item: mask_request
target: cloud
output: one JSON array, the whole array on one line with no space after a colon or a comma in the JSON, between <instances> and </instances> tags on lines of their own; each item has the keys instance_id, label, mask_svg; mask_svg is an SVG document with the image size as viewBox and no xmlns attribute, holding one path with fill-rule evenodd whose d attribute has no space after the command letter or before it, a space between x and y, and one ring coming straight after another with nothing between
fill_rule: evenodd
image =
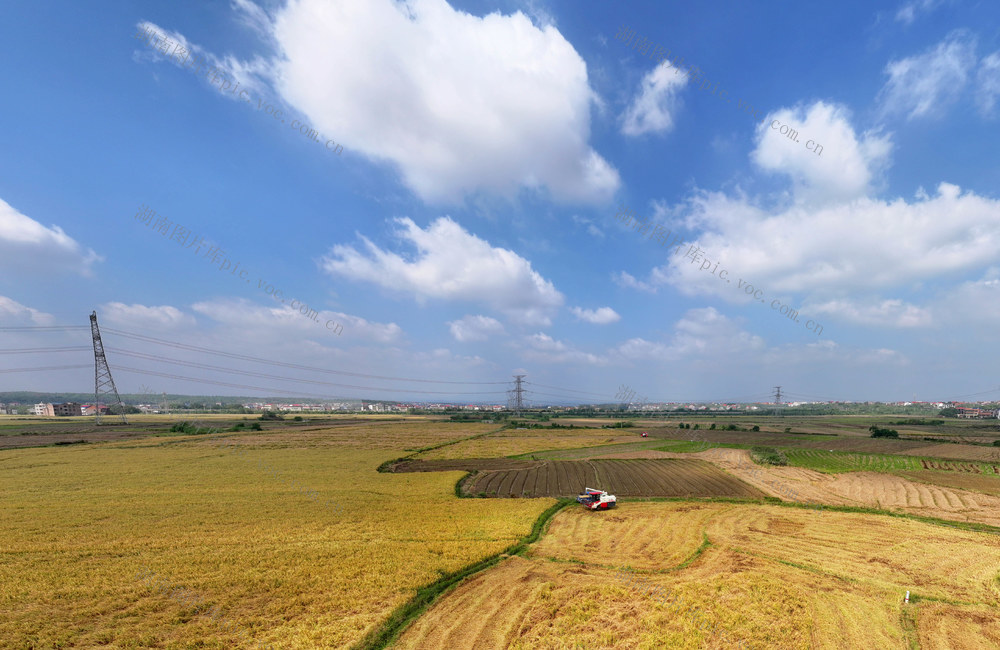
<instances>
[{"instance_id":1,"label":"cloud","mask_svg":"<svg viewBox=\"0 0 1000 650\"><path fill-rule=\"evenodd\" d=\"M871 300L861 302L844 299L840 299L803 307L802 312L813 314L828 314L850 323L901 328L912 328L929 326L933 322L931 310L906 303L899 299Z\"/></svg>"},{"instance_id":2,"label":"cloud","mask_svg":"<svg viewBox=\"0 0 1000 650\"><path fill-rule=\"evenodd\" d=\"M381 249L362 236L367 256L352 246L336 245L321 263L325 271L352 279L372 282L388 290L410 292L419 300L431 298L453 301L466 301L486 305L504 313L511 319L524 324L549 325L553 314L562 305L564 298L554 285L532 269L531 263L508 249L493 247L487 242L469 233L448 217L440 217L424 230L408 218L395 219L403 227L394 234L417 249L417 255L411 262L397 254Z\"/></svg>"},{"instance_id":3,"label":"cloud","mask_svg":"<svg viewBox=\"0 0 1000 650\"><path fill-rule=\"evenodd\" d=\"M218 323L242 330L253 330L258 332L291 334L312 337L325 343L346 345L343 341L357 342L366 340L392 344L402 338L403 330L394 323L375 323L359 317L340 312L319 309L315 320L294 309L277 303L273 306L262 306L246 299L220 299L192 304L192 310ZM325 325L332 320L329 330Z\"/></svg>"},{"instance_id":4,"label":"cloud","mask_svg":"<svg viewBox=\"0 0 1000 650\"><path fill-rule=\"evenodd\" d=\"M976 78L977 103L981 114L985 117L992 117L995 113L997 97L1000 96L1000 50L983 58L980 63Z\"/></svg>"},{"instance_id":5,"label":"cloud","mask_svg":"<svg viewBox=\"0 0 1000 650\"><path fill-rule=\"evenodd\" d=\"M570 217L575 224L586 225L586 229L589 234L596 238L604 239L605 235L604 232L594 224L592 220L574 214Z\"/></svg>"},{"instance_id":6,"label":"cloud","mask_svg":"<svg viewBox=\"0 0 1000 650\"><path fill-rule=\"evenodd\" d=\"M52 315L21 304L10 298L4 296L0 296L0 315L4 324L11 326L24 323L30 323L34 325L47 326L55 324L55 317Z\"/></svg>"},{"instance_id":7,"label":"cloud","mask_svg":"<svg viewBox=\"0 0 1000 650\"><path fill-rule=\"evenodd\" d=\"M884 72L890 77L878 95L883 115L903 114L907 119L941 117L947 108L956 101L967 83L970 72L976 61L975 52L976 38L962 31L955 31L937 45L922 54L890 62Z\"/></svg>"},{"instance_id":8,"label":"cloud","mask_svg":"<svg viewBox=\"0 0 1000 650\"><path fill-rule=\"evenodd\" d=\"M480 341L487 340L492 335L504 333L504 329L500 322L490 317L479 315L467 315L459 320L448 322L451 333L454 339L459 342Z\"/></svg>"},{"instance_id":9,"label":"cloud","mask_svg":"<svg viewBox=\"0 0 1000 650\"><path fill-rule=\"evenodd\" d=\"M102 322L112 323L124 327L141 330L150 328L162 330L193 326L196 322L193 316L171 306L147 306L139 304L128 305L118 302L111 302L103 305L98 315Z\"/></svg>"},{"instance_id":10,"label":"cloud","mask_svg":"<svg viewBox=\"0 0 1000 650\"><path fill-rule=\"evenodd\" d=\"M899 8L895 16L896 20L906 25L910 24L914 21L918 14L925 13L930 13L933 9L942 4L942 0L912 0L904 4Z\"/></svg>"},{"instance_id":11,"label":"cloud","mask_svg":"<svg viewBox=\"0 0 1000 650\"><path fill-rule=\"evenodd\" d=\"M718 193L702 193L689 200L690 217L705 229L695 242L714 265L707 270L678 254L651 273L651 283L672 285L687 295L710 293L730 301L743 302L748 298L735 288L740 278L772 295L783 292L801 292L829 298L878 289L891 288L981 269L996 262L996 251L1000 245L1000 201L975 195L949 183L940 183L935 197L919 192L915 201L862 198L819 208L796 206L772 212L742 197L731 197ZM730 283L720 279L722 269L727 269ZM710 272L717 261L720 269L715 276Z\"/></svg>"},{"instance_id":12,"label":"cloud","mask_svg":"<svg viewBox=\"0 0 1000 650\"><path fill-rule=\"evenodd\" d=\"M816 204L847 200L866 195L888 163L892 149L889 137L867 131L861 138L857 137L850 123L850 112L846 107L819 101L808 107L783 108L768 115L765 122L757 127L755 135L756 147L750 157L762 169L787 175L792 180L794 197L798 200ZM798 140L804 141L795 147L787 136L779 134L781 125L788 125L799 131ZM820 155L806 148L807 138L821 144Z\"/></svg>"},{"instance_id":13,"label":"cloud","mask_svg":"<svg viewBox=\"0 0 1000 650\"><path fill-rule=\"evenodd\" d=\"M577 307L573 307L569 310L579 319L594 324L609 324L621 320L621 316L609 307L602 307L596 310L588 310Z\"/></svg>"},{"instance_id":14,"label":"cloud","mask_svg":"<svg viewBox=\"0 0 1000 650\"><path fill-rule=\"evenodd\" d=\"M592 203L608 202L621 183L617 171L588 144L591 103L597 99L589 84L585 61L553 25L537 26L523 13L478 17L453 8L443 0L413 0L404 3L387 0L291 0L273 16L273 34L279 53L272 63L274 85L287 103L301 111L316 128L363 156L396 164L406 185L427 202L454 202L479 191L511 196L522 188L548 190L557 201Z\"/></svg>"},{"instance_id":15,"label":"cloud","mask_svg":"<svg viewBox=\"0 0 1000 650\"><path fill-rule=\"evenodd\" d=\"M182 33L164 28L150 21L142 21L137 24L137 40L150 30L157 38L162 37L167 43L166 55L156 48L160 41L147 42L140 40L134 58L139 61L145 60L157 62L166 61L201 78L204 83L213 88L221 96L234 101L245 101L240 94L221 92L213 84L219 85L219 75L239 83L241 89L246 89L249 95L255 94L273 96L269 80L274 75L272 64L259 57L247 63L232 56L218 57L197 44L190 42ZM233 6L240 15L241 21L268 41L270 25L263 10L247 0L234 0ZM218 71L214 74L209 74L213 69Z\"/></svg>"},{"instance_id":16,"label":"cloud","mask_svg":"<svg viewBox=\"0 0 1000 650\"><path fill-rule=\"evenodd\" d=\"M85 250L79 243L70 237L58 226L47 227L20 212L0 198L0 267L12 272L39 274L54 271L67 271L90 277L92 273L92 265L105 259L89 248Z\"/></svg>"},{"instance_id":17,"label":"cloud","mask_svg":"<svg viewBox=\"0 0 1000 650\"><path fill-rule=\"evenodd\" d=\"M751 352L763 351L766 347L763 339L742 330L737 323L711 307L688 310L675 325L673 334L667 343L660 343L634 338L618 346L609 356L619 356L632 360L652 359L658 361L675 361L688 357L701 358L707 356L722 358L732 354L744 355Z\"/></svg>"},{"instance_id":18,"label":"cloud","mask_svg":"<svg viewBox=\"0 0 1000 650\"><path fill-rule=\"evenodd\" d=\"M1000 267L990 267L982 278L965 282L951 288L932 304L936 321L946 328L954 328L971 325L984 326L988 336L992 336L1000 324Z\"/></svg>"},{"instance_id":19,"label":"cloud","mask_svg":"<svg viewBox=\"0 0 1000 650\"><path fill-rule=\"evenodd\" d=\"M656 293L657 288L654 284L641 281L637 279L628 272L620 271L612 274L612 279L615 283L624 288L631 288L650 293Z\"/></svg>"},{"instance_id":20,"label":"cloud","mask_svg":"<svg viewBox=\"0 0 1000 650\"><path fill-rule=\"evenodd\" d=\"M669 61L665 61L644 76L639 89L631 104L622 115L622 134L636 136L648 133L664 133L670 131L674 125L672 114L678 108L680 91L687 82L687 77L677 74L677 69L672 67Z\"/></svg>"},{"instance_id":21,"label":"cloud","mask_svg":"<svg viewBox=\"0 0 1000 650\"><path fill-rule=\"evenodd\" d=\"M608 359L591 353L581 351L570 345L554 339L545 333L537 333L523 338L523 346L520 350L522 357L531 361L547 363L583 363L588 365L603 366L608 363Z\"/></svg>"}]
</instances>

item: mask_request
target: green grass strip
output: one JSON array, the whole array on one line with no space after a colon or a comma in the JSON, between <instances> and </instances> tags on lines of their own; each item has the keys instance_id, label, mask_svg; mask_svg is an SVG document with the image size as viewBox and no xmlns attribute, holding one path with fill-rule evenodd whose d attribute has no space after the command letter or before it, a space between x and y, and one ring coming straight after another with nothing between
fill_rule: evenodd
<instances>
[{"instance_id":1,"label":"green grass strip","mask_svg":"<svg viewBox=\"0 0 1000 650\"><path fill-rule=\"evenodd\" d=\"M410 600L396 608L382 624L371 631L352 648L356 650L380 650L387 647L418 617L435 602L437 598L456 586L468 577L493 566L501 561L504 556L521 554L540 537L550 519L561 509L576 502L570 499L562 499L539 515L528 536L497 554L492 555L456 571L444 575L436 581L422 588L418 588L416 593Z\"/></svg>"}]
</instances>

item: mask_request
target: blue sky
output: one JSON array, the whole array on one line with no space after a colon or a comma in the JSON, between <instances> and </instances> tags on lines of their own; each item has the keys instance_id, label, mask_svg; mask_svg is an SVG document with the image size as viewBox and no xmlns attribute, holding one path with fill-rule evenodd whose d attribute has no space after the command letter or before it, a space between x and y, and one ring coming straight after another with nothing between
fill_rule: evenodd
<instances>
[{"instance_id":1,"label":"blue sky","mask_svg":"<svg viewBox=\"0 0 1000 650\"><path fill-rule=\"evenodd\" d=\"M100 10L71 2L5 4L0 31L8 55L0 73L7 100L0 109L0 327L83 325L96 309L120 391L264 394L210 383L227 381L304 394L413 400L505 401L503 385L464 386L442 382L503 382L526 373L535 403L611 400L622 383L653 400L765 400L775 384L793 399L903 399L996 398L1000 217L1000 8L991 3L930 0L789 7L785 3L521 2L236 0L168 3L103 2ZM87 390L92 369L0 372L0 390ZM335 377L128 339L111 330L289 363L396 379ZM0 330L4 350L89 345L87 331ZM7 370L93 363L86 349L0 356ZM684 239L678 254L614 218L622 206ZM381 391L258 378L173 363L177 361L386 389ZM134 218L142 205L171 221L167 236ZM168 56L135 37L145 28L168 39ZM169 239L176 224L206 241L200 249ZM287 307L292 298L317 310L317 322ZM179 45L206 66L180 63ZM782 304L798 310L799 323L780 314ZM246 95L224 94L219 87L238 83ZM629 44L617 37L627 27L638 34ZM312 141L292 119L323 135ZM796 129L798 142L779 132L781 124ZM729 270L726 281L700 265Z\"/></svg>"}]
</instances>

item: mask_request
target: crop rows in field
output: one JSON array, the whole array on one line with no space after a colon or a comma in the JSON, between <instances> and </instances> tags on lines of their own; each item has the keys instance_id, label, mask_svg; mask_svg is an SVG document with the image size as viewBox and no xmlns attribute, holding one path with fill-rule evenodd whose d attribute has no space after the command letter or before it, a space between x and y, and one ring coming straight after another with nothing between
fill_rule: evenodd
<instances>
[{"instance_id":1,"label":"crop rows in field","mask_svg":"<svg viewBox=\"0 0 1000 650\"><path fill-rule=\"evenodd\" d=\"M921 469L920 459L908 456L834 452L812 449L784 449L791 465L831 473L865 471L882 472L904 470L917 470Z\"/></svg>"},{"instance_id":2,"label":"crop rows in field","mask_svg":"<svg viewBox=\"0 0 1000 650\"><path fill-rule=\"evenodd\" d=\"M942 461L925 459L921 461L922 467L927 469L953 471L980 474L1000 474L1000 468L996 465L990 465L977 463Z\"/></svg>"},{"instance_id":3,"label":"crop rows in field","mask_svg":"<svg viewBox=\"0 0 1000 650\"><path fill-rule=\"evenodd\" d=\"M683 459L630 459L622 460L547 461L529 468L485 471L466 481L464 488L467 493L503 497L569 497L580 493L587 487L607 490L617 496L685 496L702 497L717 496L740 497L760 497L764 495L756 489L704 461Z\"/></svg>"},{"instance_id":4,"label":"crop rows in field","mask_svg":"<svg viewBox=\"0 0 1000 650\"><path fill-rule=\"evenodd\" d=\"M833 452L811 449L785 449L791 465L832 473L863 471L888 472L897 471L913 471L928 469L983 474L1000 475L1000 466L984 463L953 461L923 458L906 455L897 455Z\"/></svg>"}]
</instances>

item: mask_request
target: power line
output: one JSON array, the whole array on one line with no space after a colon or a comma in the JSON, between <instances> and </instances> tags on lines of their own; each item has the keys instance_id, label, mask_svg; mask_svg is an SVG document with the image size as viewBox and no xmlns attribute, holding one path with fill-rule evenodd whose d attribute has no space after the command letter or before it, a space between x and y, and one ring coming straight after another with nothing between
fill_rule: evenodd
<instances>
[{"instance_id":1,"label":"power line","mask_svg":"<svg viewBox=\"0 0 1000 650\"><path fill-rule=\"evenodd\" d=\"M61 325L59 326L12 326L0 327L0 331L56 331L79 330L88 330L89 326L65 325Z\"/></svg>"},{"instance_id":2,"label":"power line","mask_svg":"<svg viewBox=\"0 0 1000 650\"><path fill-rule=\"evenodd\" d=\"M92 349L88 346L66 346L62 347L38 348L20 348L0 349L0 354L18 354L41 353L66 352L69 351L88 351Z\"/></svg>"},{"instance_id":3,"label":"power line","mask_svg":"<svg viewBox=\"0 0 1000 650\"><path fill-rule=\"evenodd\" d=\"M603 394L594 393L587 391L582 391L571 389L567 389L559 387L551 386L540 384L533 382L529 382L525 381L524 383L528 385L532 385L568 392L580 393L603 398L607 398L607 394Z\"/></svg>"},{"instance_id":4,"label":"power line","mask_svg":"<svg viewBox=\"0 0 1000 650\"><path fill-rule=\"evenodd\" d=\"M954 401L958 398L969 397L991 393L998 391L1000 391L1000 387L995 388L984 391L952 397L946 400L941 401Z\"/></svg>"},{"instance_id":5,"label":"power line","mask_svg":"<svg viewBox=\"0 0 1000 650\"><path fill-rule=\"evenodd\" d=\"M466 385L505 385L509 382L474 382L435 380L382 376L322 368L272 360L246 355L217 351L201 347L127 332L111 328L107 328L103 331L134 339L181 349L265 364L324 373L396 381L405 381L425 383L436 383Z\"/></svg>"},{"instance_id":6,"label":"power line","mask_svg":"<svg viewBox=\"0 0 1000 650\"><path fill-rule=\"evenodd\" d=\"M117 354L147 360L156 361L196 368L270 379L357 389L390 392L405 392L427 394L460 395L472 394L479 395L495 395L502 394L502 391L430 391L362 386L288 377L235 369L195 362L177 360L116 348L110 347L107 349Z\"/></svg>"},{"instance_id":7,"label":"power line","mask_svg":"<svg viewBox=\"0 0 1000 650\"><path fill-rule=\"evenodd\" d=\"M36 371L59 370L67 369L88 368L93 367L89 364L85 364L83 365L75 365L53 366L44 367L24 368L5 369L0 371L0 373L27 372Z\"/></svg>"}]
</instances>

